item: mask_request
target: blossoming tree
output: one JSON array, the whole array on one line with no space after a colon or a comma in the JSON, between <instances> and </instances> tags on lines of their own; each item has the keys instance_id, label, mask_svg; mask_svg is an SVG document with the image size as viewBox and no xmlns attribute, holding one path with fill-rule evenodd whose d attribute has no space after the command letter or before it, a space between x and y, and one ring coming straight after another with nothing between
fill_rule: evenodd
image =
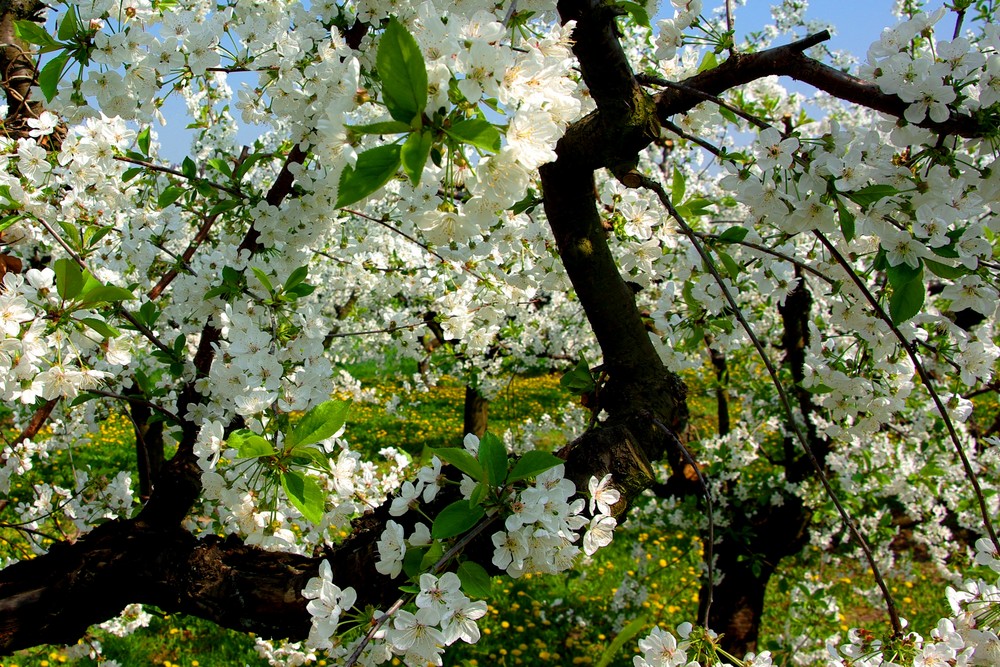
<instances>
[{"instance_id":1,"label":"blossoming tree","mask_svg":"<svg viewBox=\"0 0 1000 667\"><path fill-rule=\"evenodd\" d=\"M0 483L19 519L10 523L35 553L0 570L0 649L70 642L133 603L151 604L268 637L296 640L347 664L437 664L449 644L478 641L486 577L568 570L611 541L614 529L647 488L656 490L662 522L695 522L706 541L699 624L645 637L636 665L714 664L719 659L769 665L755 650L765 590L783 558L808 545L853 544L886 596L887 640L856 634L830 660L877 664L905 646L911 658L981 664L1000 643L981 611L998 598L987 582L952 592L956 612L926 639L905 634L881 572L891 569L889 544L904 521L941 564L966 547L942 547L957 536L977 545L980 564L996 564L995 501L1000 423L972 416L972 397L996 392L1000 172L994 166L1000 127L1000 34L991 0L962 0L928 13L909 1L860 63L822 50L829 34L786 7L779 14L784 43L772 47L779 30L737 43L732 1L703 13L701 0L673 0L673 17L650 26L650 9L633 2L207 2L166 0L13 1L2 5L0 74L7 99L1 150L0 390L8 411ZM449 348L448 367L484 397L509 370L556 364L591 413L557 455L477 430L459 446L438 449L419 470L391 442L370 462L341 437L350 403L332 396L367 394L337 363L400 354L423 360L435 344ZM26 501L11 483L54 450L71 449L109 409L128 413L136 434L135 466L106 481L79 471L71 487L38 482ZM682 371L715 375L717 434L690 432ZM160 155L164 99L181 98L196 134L188 157L172 165ZM811 100L778 86L779 75L809 87ZM235 140L240 125L260 126L250 147Z\"/></svg>"}]
</instances>

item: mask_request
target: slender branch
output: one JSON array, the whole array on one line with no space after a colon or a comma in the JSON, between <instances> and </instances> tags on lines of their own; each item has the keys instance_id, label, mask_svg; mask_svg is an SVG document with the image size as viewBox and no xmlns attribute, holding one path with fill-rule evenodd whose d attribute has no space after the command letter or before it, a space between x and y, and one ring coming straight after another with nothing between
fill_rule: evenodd
<instances>
[{"instance_id":1,"label":"slender branch","mask_svg":"<svg viewBox=\"0 0 1000 667\"><path fill-rule=\"evenodd\" d=\"M391 225L384 220L370 215L358 210L343 208L342 210L350 214L375 223L402 237L421 248L438 259L445 264L455 264L464 272L474 277L481 282L488 282L483 276L460 264L451 261L441 255L426 244L420 241L411 235Z\"/></svg>"},{"instance_id":2,"label":"slender branch","mask_svg":"<svg viewBox=\"0 0 1000 667\"><path fill-rule=\"evenodd\" d=\"M820 463L794 417L790 401L775 368L762 344L753 330L717 268L714 261L698 237L675 208L661 185L649 177L642 177L642 186L656 193L662 204L677 223L683 233L690 240L720 289L765 366L775 388L786 416L787 426L795 435L809 458L826 493L833 503L853 538L862 550L884 599L894 635L899 637L903 636L903 628L891 594L884 580L870 547L834 491Z\"/></svg>"},{"instance_id":3,"label":"slender branch","mask_svg":"<svg viewBox=\"0 0 1000 667\"><path fill-rule=\"evenodd\" d=\"M972 485L979 505L981 516L995 550L1000 551L1000 544L978 478L962 445L946 407L934 387L933 382L916 353L916 349L906 338L844 257L823 233L814 229L814 235L818 238L837 261L847 272L852 281L859 288L873 310L877 315L890 329L908 355L943 420L954 447L960 459L967 477Z\"/></svg>"},{"instance_id":4,"label":"slender branch","mask_svg":"<svg viewBox=\"0 0 1000 667\"><path fill-rule=\"evenodd\" d=\"M218 214L207 217L201 226L193 239L183 253L180 259L180 264L185 265L191 260L198 247L206 240L213 225L219 216ZM178 268L171 268L161 278L157 283L147 294L150 300L156 300L166 288L179 274Z\"/></svg>"},{"instance_id":5,"label":"slender branch","mask_svg":"<svg viewBox=\"0 0 1000 667\"><path fill-rule=\"evenodd\" d=\"M103 390L91 389L87 391L90 393L115 399L128 403L135 403L143 405L152 409L160 413L169 419L180 424L180 418L175 414L169 410L149 401L144 400L122 395L117 393Z\"/></svg>"},{"instance_id":6,"label":"slender branch","mask_svg":"<svg viewBox=\"0 0 1000 667\"><path fill-rule=\"evenodd\" d=\"M198 176L190 177L178 170L151 162L123 156L115 156L115 160L136 165L152 170L176 176L192 182L196 181L206 183L214 188L228 193L240 199L246 199L247 195L237 189L217 183L208 179Z\"/></svg>"},{"instance_id":7,"label":"slender branch","mask_svg":"<svg viewBox=\"0 0 1000 667\"><path fill-rule=\"evenodd\" d=\"M795 258L757 243L745 240L735 241L726 240L726 242L741 245L770 255L792 264L813 275L831 285L836 284L836 281L823 273ZM721 240L721 235L701 232L694 232L698 237L707 240Z\"/></svg>"},{"instance_id":8,"label":"slender branch","mask_svg":"<svg viewBox=\"0 0 1000 667\"><path fill-rule=\"evenodd\" d=\"M716 96L685 84L671 81L667 79L649 74L641 74L636 77L640 83L658 85L686 93L714 103L719 106L746 120L751 124L766 130L770 125L764 121Z\"/></svg>"},{"instance_id":9,"label":"slender branch","mask_svg":"<svg viewBox=\"0 0 1000 667\"><path fill-rule=\"evenodd\" d=\"M430 568L429 573L436 574L441 572L447 564L497 519L499 515L494 515L483 520L461 538ZM398 598L389 609L372 623L370 629L354 649L343 667L353 667L356 663L364 649L382 626L393 616L412 595Z\"/></svg>"},{"instance_id":10,"label":"slender branch","mask_svg":"<svg viewBox=\"0 0 1000 667\"><path fill-rule=\"evenodd\" d=\"M424 321L417 322L404 325L396 325L381 329L360 331L344 332L332 333L327 336L329 338L339 338L364 335L369 335L383 333L392 333L396 331L413 329L420 326L425 325Z\"/></svg>"},{"instance_id":11,"label":"slender branch","mask_svg":"<svg viewBox=\"0 0 1000 667\"><path fill-rule=\"evenodd\" d=\"M162 351L172 356L174 351L159 339L150 329L140 322L129 312L119 305L117 311L126 320L138 331L155 346ZM81 256L71 247L66 242L45 220L36 216L33 218L38 221L43 227L82 269L89 272L89 269Z\"/></svg>"}]
</instances>

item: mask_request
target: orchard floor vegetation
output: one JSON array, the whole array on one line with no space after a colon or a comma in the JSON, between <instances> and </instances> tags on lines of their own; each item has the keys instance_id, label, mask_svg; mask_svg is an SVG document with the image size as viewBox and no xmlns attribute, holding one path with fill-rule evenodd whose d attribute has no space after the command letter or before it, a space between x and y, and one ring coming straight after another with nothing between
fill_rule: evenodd
<instances>
[{"instance_id":1,"label":"orchard floor vegetation","mask_svg":"<svg viewBox=\"0 0 1000 667\"><path fill-rule=\"evenodd\" d=\"M698 535L658 527L656 498L647 492L640 507L619 529L612 544L595 555L593 566L558 577L495 578L487 616L479 622L483 637L477 645L457 645L447 664L469 667L480 665L632 665L632 654L640 652L634 642L612 645L617 635L636 620L635 631L645 633L653 624L669 630L697 614L702 548ZM375 400L354 402L345 435L351 446L370 454L391 443L419 461L427 448L454 444L460 431L464 386L449 378L423 391L412 390L406 380L415 368L378 371L375 367L351 367ZM837 564L812 547L797 558L786 561L769 589L762 636L769 638L801 636L805 625L813 626L812 635L845 636L848 628L880 623L883 613L865 567ZM168 615L148 607L149 625L123 637L95 627L90 636L102 646L101 660L114 659L123 666L210 667L268 664L255 650L255 637L222 629L209 622L185 615ZM57 451L13 485L21 491L21 502L31 502L31 484L38 479L70 487L74 468L90 468L92 477L127 468L134 451L134 434L126 416L114 412L99 420L99 428L74 449ZM488 407L491 431L518 430L528 417L562 414L571 397L560 387L557 375L516 376ZM941 592L945 582L932 564L913 558L906 578L896 577L891 585L902 615L916 628L931 627L949 611ZM22 651L0 662L0 667L41 667L97 664L63 647L51 646ZM688 378L692 415L714 415L714 394L693 374ZM29 548L9 526L0 533L0 555L25 558ZM775 665L789 665L795 647L766 639L760 649L773 651ZM714 417L695 417L692 428L713 429ZM400 395L399 410L387 411L381 401ZM8 523L14 515L8 506L0 517ZM813 588L815 582L835 582L831 588ZM561 441L554 431L550 445Z\"/></svg>"}]
</instances>

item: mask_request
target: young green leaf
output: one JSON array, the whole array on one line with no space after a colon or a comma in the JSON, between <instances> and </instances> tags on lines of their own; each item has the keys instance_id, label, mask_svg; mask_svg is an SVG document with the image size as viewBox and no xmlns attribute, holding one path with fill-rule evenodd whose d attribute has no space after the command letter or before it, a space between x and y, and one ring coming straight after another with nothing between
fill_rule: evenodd
<instances>
[{"instance_id":1,"label":"young green leaf","mask_svg":"<svg viewBox=\"0 0 1000 667\"><path fill-rule=\"evenodd\" d=\"M419 184L427 160L433 143L433 134L425 129L424 131L411 133L402 146L400 155L403 169L413 185Z\"/></svg>"},{"instance_id":2,"label":"young green leaf","mask_svg":"<svg viewBox=\"0 0 1000 667\"><path fill-rule=\"evenodd\" d=\"M130 300L135 298L133 294L127 289L116 286L98 284L93 286L85 285L78 300L80 304L112 303Z\"/></svg>"},{"instance_id":3,"label":"young green leaf","mask_svg":"<svg viewBox=\"0 0 1000 667\"><path fill-rule=\"evenodd\" d=\"M379 43L376 59L376 66L383 85L383 100L392 118L403 123L412 124L414 118L423 113L427 103L428 87L428 80L426 68L421 50L415 39L396 18L391 18Z\"/></svg>"},{"instance_id":4,"label":"young green leaf","mask_svg":"<svg viewBox=\"0 0 1000 667\"><path fill-rule=\"evenodd\" d=\"M501 135L495 126L484 119L475 118L459 121L445 131L448 135L462 143L469 144L488 152L498 152L501 145Z\"/></svg>"},{"instance_id":5,"label":"young green leaf","mask_svg":"<svg viewBox=\"0 0 1000 667\"><path fill-rule=\"evenodd\" d=\"M227 445L236 449L238 458L256 458L264 456L268 456L276 454L276 452L268 441L261 436L246 429L240 429L232 433L227 440Z\"/></svg>"},{"instance_id":6,"label":"young green leaf","mask_svg":"<svg viewBox=\"0 0 1000 667\"><path fill-rule=\"evenodd\" d=\"M339 208L356 202L377 191L389 181L399 168L401 161L400 153L401 149L399 144L388 144L367 150L358 155L356 167L346 167L340 176L338 195L336 206Z\"/></svg>"},{"instance_id":7,"label":"young green leaf","mask_svg":"<svg viewBox=\"0 0 1000 667\"><path fill-rule=\"evenodd\" d=\"M69 52L63 52L48 61L38 74L38 83L39 87L47 101L51 102L55 96L58 88L58 83L61 78L69 58Z\"/></svg>"},{"instance_id":8,"label":"young green leaf","mask_svg":"<svg viewBox=\"0 0 1000 667\"><path fill-rule=\"evenodd\" d=\"M146 126L137 136L137 145L143 155L148 157L150 148L151 136L150 126Z\"/></svg>"},{"instance_id":9,"label":"young green leaf","mask_svg":"<svg viewBox=\"0 0 1000 667\"><path fill-rule=\"evenodd\" d=\"M846 241L850 242L855 237L855 216L850 212L838 197L837 202L838 216L842 233Z\"/></svg>"},{"instance_id":10,"label":"young green leaf","mask_svg":"<svg viewBox=\"0 0 1000 667\"><path fill-rule=\"evenodd\" d=\"M588 393L594 390L596 385L590 372L589 365L585 358L581 354L581 359L575 367L560 378L560 385L569 392L575 395L580 395Z\"/></svg>"},{"instance_id":11,"label":"young green leaf","mask_svg":"<svg viewBox=\"0 0 1000 667\"><path fill-rule=\"evenodd\" d=\"M675 204L675 206L683 201L686 189L686 180L682 172L675 166L671 181L671 188L670 201Z\"/></svg>"},{"instance_id":12,"label":"young green leaf","mask_svg":"<svg viewBox=\"0 0 1000 667\"><path fill-rule=\"evenodd\" d=\"M467 595L473 598L489 598L492 593L492 579L483 567L472 561L463 561L459 566L457 570L457 574L461 582L461 586Z\"/></svg>"},{"instance_id":13,"label":"young green leaf","mask_svg":"<svg viewBox=\"0 0 1000 667\"><path fill-rule=\"evenodd\" d=\"M290 501L302 514L305 518L315 524L321 523L325 510L325 494L314 479L294 470L283 472L281 476L282 485Z\"/></svg>"},{"instance_id":14,"label":"young green leaf","mask_svg":"<svg viewBox=\"0 0 1000 667\"><path fill-rule=\"evenodd\" d=\"M55 275L56 288L59 295L62 299L67 300L75 298L81 291L84 285L83 271L75 261L66 258L62 258L53 262L53 268Z\"/></svg>"},{"instance_id":15,"label":"young green leaf","mask_svg":"<svg viewBox=\"0 0 1000 667\"><path fill-rule=\"evenodd\" d=\"M334 435L345 425L351 401L329 400L318 405L309 410L296 424L286 437L285 446L294 448L319 442Z\"/></svg>"},{"instance_id":16,"label":"young green leaf","mask_svg":"<svg viewBox=\"0 0 1000 667\"><path fill-rule=\"evenodd\" d=\"M883 198L898 194L899 190L893 186L884 184L877 184L864 187L857 191L844 193L850 200L863 207L867 207Z\"/></svg>"},{"instance_id":17,"label":"young green leaf","mask_svg":"<svg viewBox=\"0 0 1000 667\"><path fill-rule=\"evenodd\" d=\"M595 667L607 667L623 647L627 643L637 635L642 630L647 627L649 620L644 616L640 616L633 620L619 632L605 650Z\"/></svg>"},{"instance_id":18,"label":"young green leaf","mask_svg":"<svg viewBox=\"0 0 1000 667\"><path fill-rule=\"evenodd\" d=\"M472 505L464 499L456 501L442 509L432 524L431 534L434 539L446 539L463 533L474 527L486 514L481 507Z\"/></svg>"},{"instance_id":19,"label":"young green leaf","mask_svg":"<svg viewBox=\"0 0 1000 667\"><path fill-rule=\"evenodd\" d=\"M480 440L478 459L485 473L487 483L494 487L499 487L503 485L506 479L508 462L506 448L502 441L487 430Z\"/></svg>"},{"instance_id":20,"label":"young green leaf","mask_svg":"<svg viewBox=\"0 0 1000 667\"><path fill-rule=\"evenodd\" d=\"M30 20L14 20L14 26L15 34L20 39L26 42L40 47L39 52L43 53L62 48L63 45L54 39L42 26L35 22Z\"/></svg>"},{"instance_id":21,"label":"young green leaf","mask_svg":"<svg viewBox=\"0 0 1000 667\"><path fill-rule=\"evenodd\" d=\"M925 288L922 271L918 278L898 286L893 286L889 306L890 318L894 324L898 325L910 319L920 312L925 300Z\"/></svg>"},{"instance_id":22,"label":"young green leaf","mask_svg":"<svg viewBox=\"0 0 1000 667\"><path fill-rule=\"evenodd\" d=\"M484 480L483 470L479 462L468 451L463 448L457 447L450 447L446 448L431 449L432 454L437 456L443 461L453 465L461 471L473 479L480 482Z\"/></svg>"},{"instance_id":23,"label":"young green leaf","mask_svg":"<svg viewBox=\"0 0 1000 667\"><path fill-rule=\"evenodd\" d=\"M749 231L747 228L739 226L735 226L727 229L719 235L719 240L728 243L738 243L744 240Z\"/></svg>"},{"instance_id":24,"label":"young green leaf","mask_svg":"<svg viewBox=\"0 0 1000 667\"><path fill-rule=\"evenodd\" d=\"M69 41L76 33L79 25L76 16L76 11L71 5L59 24L57 35L58 39L65 42Z\"/></svg>"},{"instance_id":25,"label":"young green leaf","mask_svg":"<svg viewBox=\"0 0 1000 667\"><path fill-rule=\"evenodd\" d=\"M105 338L117 338L121 333L115 328L109 325L105 322L99 319L90 317L86 317L78 320Z\"/></svg>"},{"instance_id":26,"label":"young green leaf","mask_svg":"<svg viewBox=\"0 0 1000 667\"><path fill-rule=\"evenodd\" d=\"M533 477L564 462L564 460L548 452L533 450L527 452L518 459L508 477L508 482L512 483Z\"/></svg>"}]
</instances>

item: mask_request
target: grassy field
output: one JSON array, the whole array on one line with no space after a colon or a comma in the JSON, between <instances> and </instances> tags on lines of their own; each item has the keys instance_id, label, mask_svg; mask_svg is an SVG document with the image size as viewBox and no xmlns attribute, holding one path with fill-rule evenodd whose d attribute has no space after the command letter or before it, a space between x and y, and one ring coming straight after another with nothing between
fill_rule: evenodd
<instances>
[{"instance_id":1,"label":"grassy field","mask_svg":"<svg viewBox=\"0 0 1000 667\"><path fill-rule=\"evenodd\" d=\"M672 630L679 622L693 620L697 609L701 544L697 534L656 529L655 508L648 508L621 526L611 546L598 552L587 567L565 576L494 580L488 615L480 623L484 637L478 645L460 647L446 655L445 664L466 666L561 665L597 664L620 629L637 617ZM861 591L871 589L870 579L862 569L827 565L814 550L784 563L784 584L771 586L764 622L762 649L775 650L777 664L788 664L789 649L765 638L783 632L792 636L808 625L816 636L827 636L867 622L879 628L883 615ZM390 414L376 404L360 403L353 406L346 438L362 451L375 451L386 445L396 446L419 458L425 448L457 443L461 436L461 408L465 389L455 381L444 381L428 392L407 392L399 379L372 374L368 379L381 396L400 395L405 418ZM213 667L267 664L257 654L253 637L222 630L200 619L146 610L153 615L149 627L122 638L95 627L91 637L101 645L104 658L117 660L122 666ZM54 455L19 481L26 498L29 485L40 479L71 487L71 465L91 467L95 474L111 474L119 468L132 466L132 427L123 416L111 414L87 445ZM546 413L557 416L571 397L560 389L557 376L517 377L490 408L490 426L495 433L517 428L526 418ZM942 584L931 567L918 565L904 578L892 581L902 615L926 632L946 610ZM94 664L84 645L76 648L43 647L0 659L0 667L46 667L59 664ZM25 558L28 554L14 531L2 530L0 547L8 555ZM609 664L625 667L638 649L635 640L627 642ZM691 394L692 403L710 400L707 392ZM834 582L826 591L813 591L816 582Z\"/></svg>"}]
</instances>

